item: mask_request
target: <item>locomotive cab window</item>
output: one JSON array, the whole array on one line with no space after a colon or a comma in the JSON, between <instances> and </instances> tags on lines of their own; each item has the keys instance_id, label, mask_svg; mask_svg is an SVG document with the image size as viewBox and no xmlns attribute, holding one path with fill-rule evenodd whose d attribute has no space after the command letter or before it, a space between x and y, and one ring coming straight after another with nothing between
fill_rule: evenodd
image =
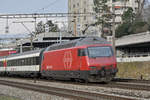
<instances>
[{"instance_id":1,"label":"locomotive cab window","mask_svg":"<svg viewBox=\"0 0 150 100\"><path fill-rule=\"evenodd\" d=\"M105 46L107 47L89 47L88 50L88 56L92 58L101 57L109 57L113 56L113 52L111 47Z\"/></svg>"},{"instance_id":2,"label":"locomotive cab window","mask_svg":"<svg viewBox=\"0 0 150 100\"><path fill-rule=\"evenodd\" d=\"M86 50L87 49L78 49L78 56L86 56L87 55Z\"/></svg>"}]
</instances>

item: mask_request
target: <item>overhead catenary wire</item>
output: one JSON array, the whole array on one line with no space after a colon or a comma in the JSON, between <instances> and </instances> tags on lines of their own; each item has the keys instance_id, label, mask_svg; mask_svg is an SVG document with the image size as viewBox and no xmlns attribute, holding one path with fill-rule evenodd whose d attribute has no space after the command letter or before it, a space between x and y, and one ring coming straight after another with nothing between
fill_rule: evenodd
<instances>
[{"instance_id":1,"label":"overhead catenary wire","mask_svg":"<svg viewBox=\"0 0 150 100\"><path fill-rule=\"evenodd\" d=\"M44 10L49 8L55 5L59 0L54 0L56 1L51 2L47 5L41 8L40 8L34 12L43 11L41 10L45 11Z\"/></svg>"},{"instance_id":2,"label":"overhead catenary wire","mask_svg":"<svg viewBox=\"0 0 150 100\"><path fill-rule=\"evenodd\" d=\"M52 17L50 18L55 17L84 17L84 16L88 17L92 17L93 15L97 15L97 13L33 13L29 14L0 14L0 18L2 18L6 19L7 18L11 19L14 18L12 19L23 18L36 18L34 17L39 18L45 18ZM102 13L102 15L111 14L113 13ZM117 16L120 14L115 14Z\"/></svg>"}]
</instances>

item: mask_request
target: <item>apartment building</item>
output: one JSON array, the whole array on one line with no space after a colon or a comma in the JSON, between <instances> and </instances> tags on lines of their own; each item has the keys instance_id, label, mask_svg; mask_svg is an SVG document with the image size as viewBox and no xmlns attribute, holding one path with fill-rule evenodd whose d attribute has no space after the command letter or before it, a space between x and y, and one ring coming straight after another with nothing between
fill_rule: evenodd
<instances>
[{"instance_id":1,"label":"apartment building","mask_svg":"<svg viewBox=\"0 0 150 100\"><path fill-rule=\"evenodd\" d=\"M69 29L68 30L72 32L74 35L78 36L82 36L82 32L86 27L88 24L93 23L93 21L92 17L95 17L93 16L85 16L83 17L69 17L68 20L69 21L68 24L69 28L68 26ZM68 0L68 12L71 13L93 13L93 5L94 7L93 3L93 0Z\"/></svg>"},{"instance_id":2,"label":"apartment building","mask_svg":"<svg viewBox=\"0 0 150 100\"><path fill-rule=\"evenodd\" d=\"M112 10L113 4L115 7L115 14L117 15L115 21L115 22L119 24L120 23L122 22L121 16L125 10L129 7L132 7L135 13L136 12L137 12L141 5L140 4L141 2L142 4L143 0L108 0L108 2L107 3L110 9L111 12ZM88 25L94 23L95 20L96 22L96 19L94 15L93 16L91 15L92 16L76 17L68 17L68 30L73 34L76 36L82 36L86 34L82 34L82 32L87 26ZM94 7L93 0L68 0L68 13L94 13L93 8ZM85 32L87 32L86 35L95 35L100 36L101 32L100 33L101 29L101 26L97 26L99 27L89 27L89 29ZM140 3L138 3L139 1Z\"/></svg>"}]
</instances>

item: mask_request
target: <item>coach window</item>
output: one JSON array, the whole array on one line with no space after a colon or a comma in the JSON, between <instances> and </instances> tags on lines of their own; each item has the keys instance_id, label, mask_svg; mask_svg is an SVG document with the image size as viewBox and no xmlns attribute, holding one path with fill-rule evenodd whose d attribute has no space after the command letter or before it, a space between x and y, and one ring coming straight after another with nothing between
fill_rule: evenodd
<instances>
[{"instance_id":1,"label":"coach window","mask_svg":"<svg viewBox=\"0 0 150 100\"><path fill-rule=\"evenodd\" d=\"M10 60L9 63L10 63L9 66L12 66L12 60Z\"/></svg>"},{"instance_id":2,"label":"coach window","mask_svg":"<svg viewBox=\"0 0 150 100\"><path fill-rule=\"evenodd\" d=\"M26 60L26 65L30 65L29 64L30 61L28 57Z\"/></svg>"},{"instance_id":3,"label":"coach window","mask_svg":"<svg viewBox=\"0 0 150 100\"><path fill-rule=\"evenodd\" d=\"M16 65L16 60L11 60L11 66L16 66L17 64Z\"/></svg>"},{"instance_id":4,"label":"coach window","mask_svg":"<svg viewBox=\"0 0 150 100\"><path fill-rule=\"evenodd\" d=\"M10 66L13 66L13 60L8 61L10 62Z\"/></svg>"},{"instance_id":5,"label":"coach window","mask_svg":"<svg viewBox=\"0 0 150 100\"><path fill-rule=\"evenodd\" d=\"M25 64L25 58L22 60L23 64L24 66Z\"/></svg>"},{"instance_id":6,"label":"coach window","mask_svg":"<svg viewBox=\"0 0 150 100\"><path fill-rule=\"evenodd\" d=\"M30 61L28 57L26 60L27 61L27 65L30 65L29 62L30 64Z\"/></svg>"},{"instance_id":7,"label":"coach window","mask_svg":"<svg viewBox=\"0 0 150 100\"><path fill-rule=\"evenodd\" d=\"M14 65L13 64L13 60L10 60L10 66Z\"/></svg>"},{"instance_id":8,"label":"coach window","mask_svg":"<svg viewBox=\"0 0 150 100\"><path fill-rule=\"evenodd\" d=\"M32 65L35 65L35 57L32 57L33 63L32 61Z\"/></svg>"},{"instance_id":9,"label":"coach window","mask_svg":"<svg viewBox=\"0 0 150 100\"><path fill-rule=\"evenodd\" d=\"M29 58L25 58L25 65L29 64L28 63L27 61L29 61L27 59Z\"/></svg>"},{"instance_id":10,"label":"coach window","mask_svg":"<svg viewBox=\"0 0 150 100\"><path fill-rule=\"evenodd\" d=\"M19 67L21 65L21 61L22 60L18 59L17 64Z\"/></svg>"},{"instance_id":11,"label":"coach window","mask_svg":"<svg viewBox=\"0 0 150 100\"><path fill-rule=\"evenodd\" d=\"M13 60L10 60L10 66L13 66Z\"/></svg>"},{"instance_id":12,"label":"coach window","mask_svg":"<svg viewBox=\"0 0 150 100\"><path fill-rule=\"evenodd\" d=\"M9 66L11 66L11 60L7 61L9 62Z\"/></svg>"},{"instance_id":13,"label":"coach window","mask_svg":"<svg viewBox=\"0 0 150 100\"><path fill-rule=\"evenodd\" d=\"M34 59L35 57L35 64L34 65L38 64L37 63L37 60L35 56Z\"/></svg>"},{"instance_id":14,"label":"coach window","mask_svg":"<svg viewBox=\"0 0 150 100\"><path fill-rule=\"evenodd\" d=\"M3 61L0 61L0 67L3 67Z\"/></svg>"},{"instance_id":15,"label":"coach window","mask_svg":"<svg viewBox=\"0 0 150 100\"><path fill-rule=\"evenodd\" d=\"M34 57L34 65L36 65L37 61L36 57Z\"/></svg>"},{"instance_id":16,"label":"coach window","mask_svg":"<svg viewBox=\"0 0 150 100\"><path fill-rule=\"evenodd\" d=\"M16 66L16 60L12 60L11 62L11 66Z\"/></svg>"},{"instance_id":17,"label":"coach window","mask_svg":"<svg viewBox=\"0 0 150 100\"><path fill-rule=\"evenodd\" d=\"M31 60L32 59L28 58L28 65L31 65Z\"/></svg>"},{"instance_id":18,"label":"coach window","mask_svg":"<svg viewBox=\"0 0 150 100\"><path fill-rule=\"evenodd\" d=\"M27 65L27 58L25 58L25 65Z\"/></svg>"},{"instance_id":19,"label":"coach window","mask_svg":"<svg viewBox=\"0 0 150 100\"><path fill-rule=\"evenodd\" d=\"M17 60L14 60L13 63L14 66L17 66Z\"/></svg>"},{"instance_id":20,"label":"coach window","mask_svg":"<svg viewBox=\"0 0 150 100\"><path fill-rule=\"evenodd\" d=\"M28 58L25 58L25 65L28 65Z\"/></svg>"},{"instance_id":21,"label":"coach window","mask_svg":"<svg viewBox=\"0 0 150 100\"><path fill-rule=\"evenodd\" d=\"M30 58L29 58L30 62L29 60L29 65L33 64L32 63L32 59Z\"/></svg>"},{"instance_id":22,"label":"coach window","mask_svg":"<svg viewBox=\"0 0 150 100\"><path fill-rule=\"evenodd\" d=\"M34 57L30 58L32 59L31 65L34 65Z\"/></svg>"},{"instance_id":23,"label":"coach window","mask_svg":"<svg viewBox=\"0 0 150 100\"><path fill-rule=\"evenodd\" d=\"M16 66L18 66L18 59L16 59L15 62Z\"/></svg>"},{"instance_id":24,"label":"coach window","mask_svg":"<svg viewBox=\"0 0 150 100\"><path fill-rule=\"evenodd\" d=\"M39 65L39 57L36 57L36 65Z\"/></svg>"},{"instance_id":25,"label":"coach window","mask_svg":"<svg viewBox=\"0 0 150 100\"><path fill-rule=\"evenodd\" d=\"M20 66L21 64L21 60L19 58L17 61L17 66Z\"/></svg>"},{"instance_id":26,"label":"coach window","mask_svg":"<svg viewBox=\"0 0 150 100\"><path fill-rule=\"evenodd\" d=\"M8 62L8 66L11 66L11 61L9 60Z\"/></svg>"},{"instance_id":27,"label":"coach window","mask_svg":"<svg viewBox=\"0 0 150 100\"><path fill-rule=\"evenodd\" d=\"M17 63L18 62L17 66L21 66L21 59L18 59Z\"/></svg>"},{"instance_id":28,"label":"coach window","mask_svg":"<svg viewBox=\"0 0 150 100\"><path fill-rule=\"evenodd\" d=\"M28 58L28 65L31 65L31 60L32 59Z\"/></svg>"},{"instance_id":29,"label":"coach window","mask_svg":"<svg viewBox=\"0 0 150 100\"><path fill-rule=\"evenodd\" d=\"M21 59L21 67L23 64L23 59Z\"/></svg>"},{"instance_id":30,"label":"coach window","mask_svg":"<svg viewBox=\"0 0 150 100\"><path fill-rule=\"evenodd\" d=\"M30 60L31 59L27 58L27 65L30 65Z\"/></svg>"},{"instance_id":31,"label":"coach window","mask_svg":"<svg viewBox=\"0 0 150 100\"><path fill-rule=\"evenodd\" d=\"M32 65L32 58L28 58L30 59L30 61L29 65Z\"/></svg>"},{"instance_id":32,"label":"coach window","mask_svg":"<svg viewBox=\"0 0 150 100\"><path fill-rule=\"evenodd\" d=\"M14 66L15 65L14 60L10 60L11 66Z\"/></svg>"},{"instance_id":33,"label":"coach window","mask_svg":"<svg viewBox=\"0 0 150 100\"><path fill-rule=\"evenodd\" d=\"M10 65L8 60L7 62L7 66L9 66Z\"/></svg>"},{"instance_id":34,"label":"coach window","mask_svg":"<svg viewBox=\"0 0 150 100\"><path fill-rule=\"evenodd\" d=\"M32 59L31 65L34 65L34 57L30 58Z\"/></svg>"},{"instance_id":35,"label":"coach window","mask_svg":"<svg viewBox=\"0 0 150 100\"><path fill-rule=\"evenodd\" d=\"M12 60L9 60L9 66L12 66Z\"/></svg>"},{"instance_id":36,"label":"coach window","mask_svg":"<svg viewBox=\"0 0 150 100\"><path fill-rule=\"evenodd\" d=\"M30 58L30 65L33 65L33 58Z\"/></svg>"},{"instance_id":37,"label":"coach window","mask_svg":"<svg viewBox=\"0 0 150 100\"><path fill-rule=\"evenodd\" d=\"M34 57L34 65L36 65L36 57Z\"/></svg>"},{"instance_id":38,"label":"coach window","mask_svg":"<svg viewBox=\"0 0 150 100\"><path fill-rule=\"evenodd\" d=\"M33 62L34 60L33 65L36 65L36 59L37 58L33 57Z\"/></svg>"},{"instance_id":39,"label":"coach window","mask_svg":"<svg viewBox=\"0 0 150 100\"><path fill-rule=\"evenodd\" d=\"M13 60L12 66L13 64L13 66L17 66L17 60Z\"/></svg>"},{"instance_id":40,"label":"coach window","mask_svg":"<svg viewBox=\"0 0 150 100\"><path fill-rule=\"evenodd\" d=\"M9 62L9 66L11 66L11 59Z\"/></svg>"},{"instance_id":41,"label":"coach window","mask_svg":"<svg viewBox=\"0 0 150 100\"><path fill-rule=\"evenodd\" d=\"M14 66L14 60L10 60L10 66Z\"/></svg>"},{"instance_id":42,"label":"coach window","mask_svg":"<svg viewBox=\"0 0 150 100\"><path fill-rule=\"evenodd\" d=\"M24 65L23 64L22 59L20 59L20 66Z\"/></svg>"}]
</instances>

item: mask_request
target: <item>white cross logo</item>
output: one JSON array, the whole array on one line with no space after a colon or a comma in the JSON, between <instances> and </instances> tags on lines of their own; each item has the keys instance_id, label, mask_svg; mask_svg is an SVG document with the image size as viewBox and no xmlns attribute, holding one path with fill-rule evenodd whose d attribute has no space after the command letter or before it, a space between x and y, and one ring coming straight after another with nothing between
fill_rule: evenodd
<instances>
[{"instance_id":1,"label":"white cross logo","mask_svg":"<svg viewBox=\"0 0 150 100\"><path fill-rule=\"evenodd\" d=\"M72 55L71 51L68 51L64 53L64 57L63 62L64 60L64 65L65 69L71 69L72 63Z\"/></svg>"}]
</instances>

